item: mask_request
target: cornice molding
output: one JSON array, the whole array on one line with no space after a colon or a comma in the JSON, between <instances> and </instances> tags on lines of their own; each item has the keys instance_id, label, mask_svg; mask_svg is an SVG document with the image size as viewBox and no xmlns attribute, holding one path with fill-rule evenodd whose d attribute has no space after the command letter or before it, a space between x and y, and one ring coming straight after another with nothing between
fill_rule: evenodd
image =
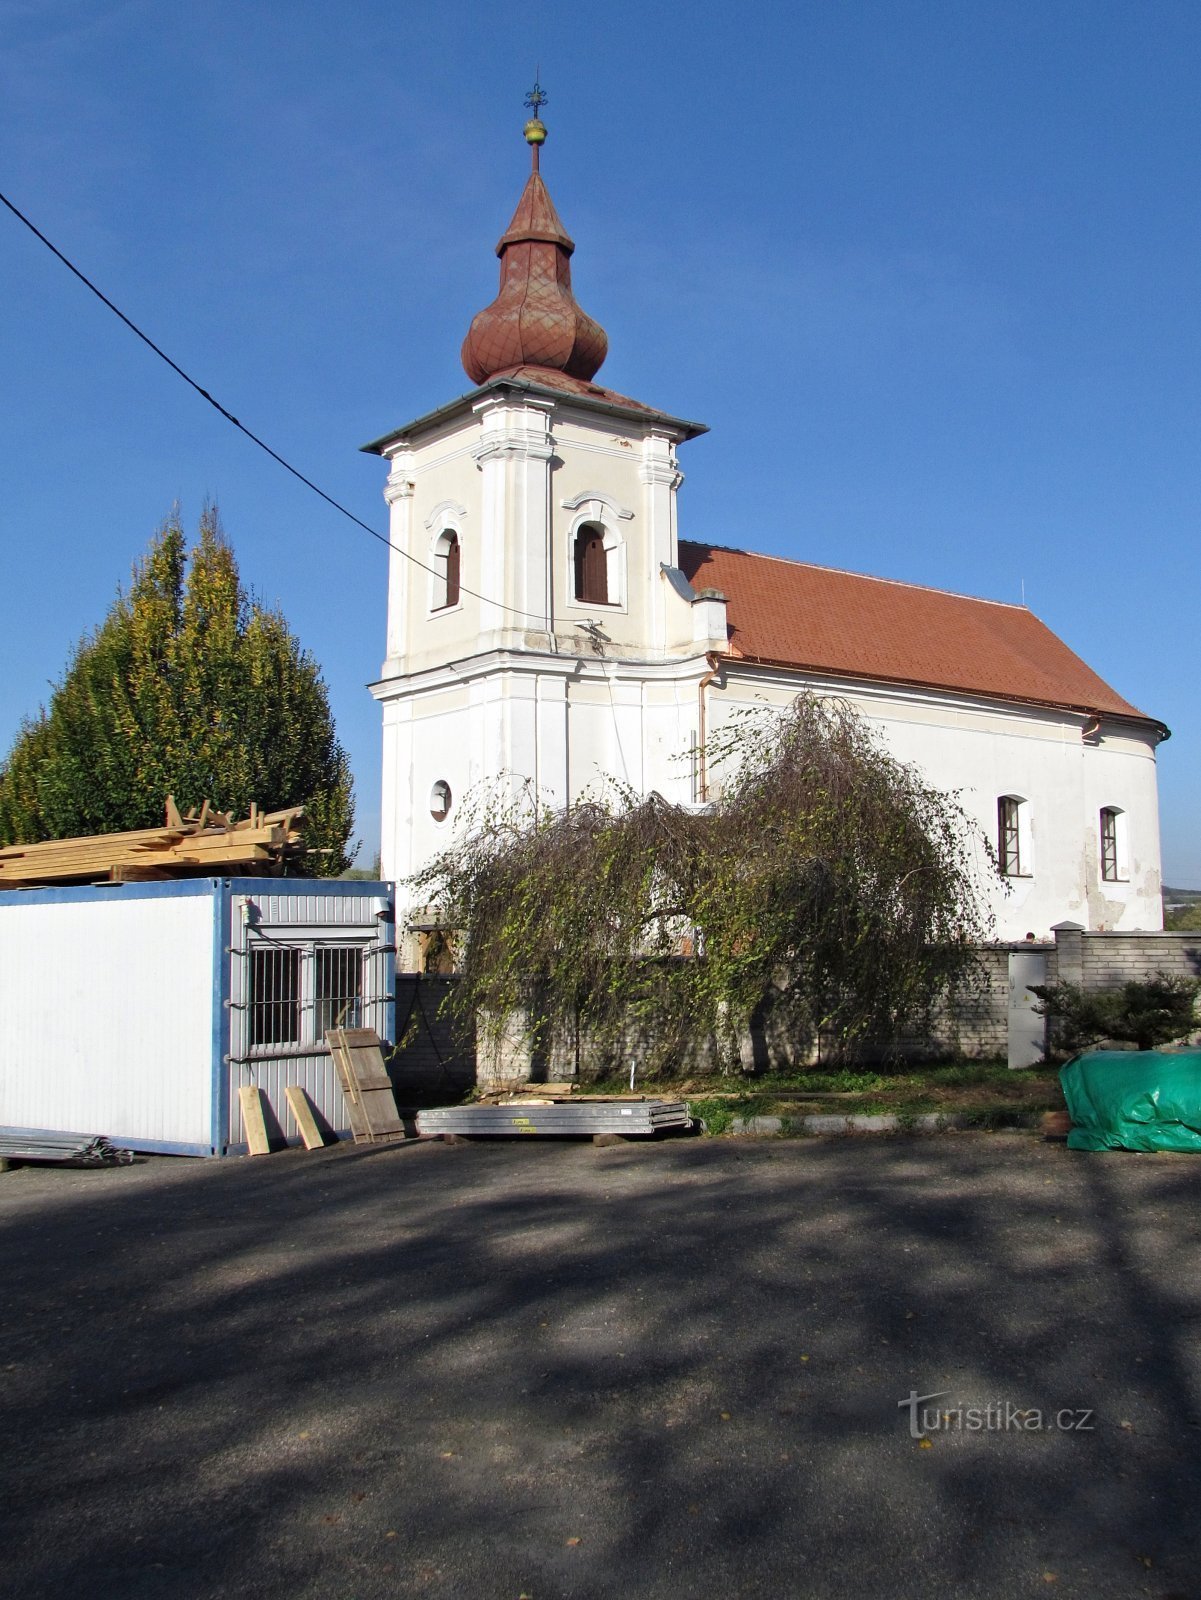
<instances>
[{"instance_id":1,"label":"cornice molding","mask_svg":"<svg viewBox=\"0 0 1201 1600\"><path fill-rule=\"evenodd\" d=\"M407 470L401 474L396 473L390 474L384 486L383 495L387 503L391 504L404 500L413 498L415 490L415 484Z\"/></svg>"},{"instance_id":2,"label":"cornice molding","mask_svg":"<svg viewBox=\"0 0 1201 1600\"><path fill-rule=\"evenodd\" d=\"M560 502L562 508L569 511L578 511L585 507L604 507L618 520L633 520L635 513L624 506L608 493L594 489L589 489L569 499L565 499ZM599 518L600 510L592 512Z\"/></svg>"},{"instance_id":3,"label":"cornice molding","mask_svg":"<svg viewBox=\"0 0 1201 1600\"><path fill-rule=\"evenodd\" d=\"M786 686L790 694L795 688L834 698L857 698L875 703L918 706L944 714L949 709L961 714L981 714L1003 721L1042 725L1055 731L1045 736L1061 743L1063 727L1087 723L1087 715L1077 709L962 690L849 674L834 674L817 669L760 662L722 654L721 659L728 685L737 682L762 688ZM992 738L989 731L960 724L956 732ZM895 711L881 710L875 714L885 718L898 715Z\"/></svg>"},{"instance_id":4,"label":"cornice molding","mask_svg":"<svg viewBox=\"0 0 1201 1600\"><path fill-rule=\"evenodd\" d=\"M491 438L474 447L471 453L477 465L482 467L488 460L507 459L550 461L555 455L555 443L548 435L522 432L509 433Z\"/></svg>"},{"instance_id":5,"label":"cornice molding","mask_svg":"<svg viewBox=\"0 0 1201 1600\"><path fill-rule=\"evenodd\" d=\"M673 461L659 459L643 460L639 467L639 478L646 485L665 485L674 491L684 482L684 475Z\"/></svg>"},{"instance_id":6,"label":"cornice molding","mask_svg":"<svg viewBox=\"0 0 1201 1600\"><path fill-rule=\"evenodd\" d=\"M445 499L435 506L424 520L427 531L434 532L435 525L439 525L439 532L449 517L460 523L468 516L466 508L453 499Z\"/></svg>"},{"instance_id":7,"label":"cornice molding","mask_svg":"<svg viewBox=\"0 0 1201 1600\"><path fill-rule=\"evenodd\" d=\"M548 417L556 411L556 400L534 395L522 390L491 392L473 403L472 410L476 415L482 416L499 411L520 412L524 410L542 414Z\"/></svg>"},{"instance_id":8,"label":"cornice molding","mask_svg":"<svg viewBox=\"0 0 1201 1600\"><path fill-rule=\"evenodd\" d=\"M517 650L492 649L444 665L422 668L415 672L379 680L367 687L376 700L390 703L443 692L448 688L495 676L569 678L590 680L599 684L616 679L624 684L677 682L691 689L709 670L710 664L704 652L652 661L642 658L596 657L573 651Z\"/></svg>"}]
</instances>

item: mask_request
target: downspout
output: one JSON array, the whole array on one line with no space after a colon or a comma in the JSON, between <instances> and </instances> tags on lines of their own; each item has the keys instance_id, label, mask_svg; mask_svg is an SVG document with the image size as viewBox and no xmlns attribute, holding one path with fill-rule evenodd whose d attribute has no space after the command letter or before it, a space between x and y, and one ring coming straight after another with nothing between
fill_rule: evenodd
<instances>
[{"instance_id":1,"label":"downspout","mask_svg":"<svg viewBox=\"0 0 1201 1600\"><path fill-rule=\"evenodd\" d=\"M697 799L699 803L707 803L709 796L706 743L707 743L706 688L720 675L719 657L713 652L706 652L706 658L710 669L698 682L698 738Z\"/></svg>"}]
</instances>

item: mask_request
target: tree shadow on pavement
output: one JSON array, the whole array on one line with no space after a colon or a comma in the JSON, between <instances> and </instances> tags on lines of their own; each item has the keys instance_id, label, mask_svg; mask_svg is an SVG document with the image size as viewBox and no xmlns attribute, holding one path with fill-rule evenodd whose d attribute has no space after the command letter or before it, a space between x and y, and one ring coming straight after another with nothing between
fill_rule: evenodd
<instances>
[{"instance_id":1,"label":"tree shadow on pavement","mask_svg":"<svg viewBox=\"0 0 1201 1600\"><path fill-rule=\"evenodd\" d=\"M1018 1136L949 1136L931 1139L673 1142L608 1149L539 1143L339 1149L210 1164L162 1161L116 1172L11 1174L0 1181L5 1452L0 1471L0 1522L8 1593L44 1600L86 1592L131 1596L551 1597L1016 1594L1196 1596L1201 1455L1197 1334L1201 1324L1201 1234L1196 1165L1187 1158L1077 1155ZM915 1391L953 1421L915 1440L903 1402ZM971 1430L957 1409L989 1406L1008 1424ZM1045 1425L1064 1410L1093 1413L1083 1431Z\"/></svg>"}]
</instances>

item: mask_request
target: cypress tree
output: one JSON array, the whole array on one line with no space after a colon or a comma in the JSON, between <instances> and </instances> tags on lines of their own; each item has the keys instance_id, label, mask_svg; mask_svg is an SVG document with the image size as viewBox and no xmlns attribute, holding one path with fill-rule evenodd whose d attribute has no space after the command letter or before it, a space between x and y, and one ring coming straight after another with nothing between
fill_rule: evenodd
<instances>
[{"instance_id":1,"label":"cypress tree","mask_svg":"<svg viewBox=\"0 0 1201 1600\"><path fill-rule=\"evenodd\" d=\"M349 760L337 740L325 685L315 662L294 637L281 613L266 609L246 593L214 508L205 508L191 557L178 513L167 520L101 625L81 640L48 705L23 724L0 772L0 844L156 827L162 823L167 793L185 810L208 799L216 809L244 815L252 801L268 811L302 803L307 813L308 871L334 876L349 865L348 843L355 818Z\"/></svg>"}]
</instances>

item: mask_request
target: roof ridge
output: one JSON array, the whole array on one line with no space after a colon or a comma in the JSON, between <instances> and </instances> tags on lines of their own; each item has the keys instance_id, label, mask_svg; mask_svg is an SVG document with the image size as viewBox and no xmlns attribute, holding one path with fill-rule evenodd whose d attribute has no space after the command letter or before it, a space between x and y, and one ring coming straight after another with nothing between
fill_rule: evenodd
<instances>
[{"instance_id":1,"label":"roof ridge","mask_svg":"<svg viewBox=\"0 0 1201 1600\"><path fill-rule=\"evenodd\" d=\"M932 585L879 576L759 551L748 550L744 548L720 545L710 541L681 537L680 543L748 556L758 559L776 561L792 566L857 578L862 580L952 597L1026 613L1036 620L1040 620L1027 605L949 590Z\"/></svg>"}]
</instances>

